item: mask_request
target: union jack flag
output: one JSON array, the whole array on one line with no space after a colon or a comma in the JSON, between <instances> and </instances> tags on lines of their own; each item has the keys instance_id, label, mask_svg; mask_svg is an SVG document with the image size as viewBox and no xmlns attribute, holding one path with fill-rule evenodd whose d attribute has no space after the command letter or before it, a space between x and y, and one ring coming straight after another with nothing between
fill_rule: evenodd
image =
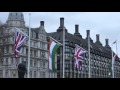
<instances>
[{"instance_id":1,"label":"union jack flag","mask_svg":"<svg viewBox=\"0 0 120 90\"><path fill-rule=\"evenodd\" d=\"M81 47L77 45L75 45L76 47L75 48L75 52L74 56L75 60L75 67L77 67L80 72L82 69L82 62L84 55L87 51L85 50Z\"/></svg>"},{"instance_id":2,"label":"union jack flag","mask_svg":"<svg viewBox=\"0 0 120 90\"><path fill-rule=\"evenodd\" d=\"M16 31L15 36L16 37L15 42L14 48L15 52L15 57L18 57L18 54L20 51L24 41L25 41L26 37L27 36L22 35L20 32Z\"/></svg>"}]
</instances>

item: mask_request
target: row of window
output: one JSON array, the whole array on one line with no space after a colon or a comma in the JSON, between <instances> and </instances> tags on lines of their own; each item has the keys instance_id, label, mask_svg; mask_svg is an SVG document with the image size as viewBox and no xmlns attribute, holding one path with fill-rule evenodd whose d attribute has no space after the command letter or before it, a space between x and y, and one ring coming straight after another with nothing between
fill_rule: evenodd
<instances>
[{"instance_id":1,"label":"row of window","mask_svg":"<svg viewBox=\"0 0 120 90\"><path fill-rule=\"evenodd\" d=\"M46 73L41 71L40 72L35 71L31 72L33 71L30 71L30 77L33 78L45 78L46 77ZM39 73L39 77L37 74Z\"/></svg>"},{"instance_id":2,"label":"row of window","mask_svg":"<svg viewBox=\"0 0 120 90\"><path fill-rule=\"evenodd\" d=\"M31 50L30 52L31 56L35 56L34 57L38 56L38 53L37 50ZM45 51L42 51L41 49L40 54L39 56L41 57L44 57L45 59ZM28 54L28 50L25 51L27 51L26 54L27 55Z\"/></svg>"},{"instance_id":3,"label":"row of window","mask_svg":"<svg viewBox=\"0 0 120 90\"><path fill-rule=\"evenodd\" d=\"M31 60L30 65L31 67L35 66L33 67L38 67L40 64L40 68L41 67L45 68L46 67L46 63L44 62L40 62L36 60ZM38 64L39 64L39 65L38 66Z\"/></svg>"},{"instance_id":4,"label":"row of window","mask_svg":"<svg viewBox=\"0 0 120 90\"><path fill-rule=\"evenodd\" d=\"M13 78L11 77L17 78L18 74L17 76L17 71L15 70L5 70L5 73L4 77L7 78ZM3 74L3 73L2 72L2 74Z\"/></svg>"},{"instance_id":5,"label":"row of window","mask_svg":"<svg viewBox=\"0 0 120 90\"><path fill-rule=\"evenodd\" d=\"M46 43L42 42L31 41L31 43L30 41L31 46L38 47L45 49L46 48L47 50ZM8 38L0 39L0 43L4 43L2 42L6 43L4 42L9 43L7 42L14 43L15 41L15 37L10 37ZM27 38L24 42L24 44L28 45L28 41ZM45 41L44 39L43 41ZM39 44L39 45L38 46L38 44Z\"/></svg>"},{"instance_id":6,"label":"row of window","mask_svg":"<svg viewBox=\"0 0 120 90\"><path fill-rule=\"evenodd\" d=\"M97 72L95 71L101 72L101 71L105 72L109 72L110 71L110 67L99 67L91 66L91 71ZM88 69L88 65L86 68L83 64L82 66L82 72L86 71L87 73ZM67 63L65 65L65 70L70 70L70 65L71 64ZM120 72L120 69L118 68L113 69L116 71L114 72ZM76 70L77 72L77 69Z\"/></svg>"},{"instance_id":7,"label":"row of window","mask_svg":"<svg viewBox=\"0 0 120 90\"><path fill-rule=\"evenodd\" d=\"M2 65L6 65L15 64L15 59L14 58L10 58L8 61L8 58L3 58L5 59L2 59L0 64Z\"/></svg>"},{"instance_id":8,"label":"row of window","mask_svg":"<svg viewBox=\"0 0 120 90\"><path fill-rule=\"evenodd\" d=\"M33 78L46 78L46 73L41 71L40 70L39 75L41 76L36 75L39 73L37 71L32 71L34 72L30 71L30 77ZM9 77L9 71L7 70L5 70L5 77L7 78L12 76L10 75ZM12 74L11 71L10 73ZM2 75L2 74L1 73L1 75Z\"/></svg>"},{"instance_id":9,"label":"row of window","mask_svg":"<svg viewBox=\"0 0 120 90\"><path fill-rule=\"evenodd\" d=\"M5 51L3 52L4 54L9 53L13 53L14 51L13 47L11 46L12 47L6 46L5 46L3 50ZM23 47L23 49L22 47L20 53L26 55L28 55L28 49ZM31 56L36 56L34 57L38 56L38 54L37 50L31 50L31 54L30 52ZM42 51L41 49L40 54L39 56L44 57L45 57L45 51Z\"/></svg>"},{"instance_id":10,"label":"row of window","mask_svg":"<svg viewBox=\"0 0 120 90\"><path fill-rule=\"evenodd\" d=\"M39 39L45 41L46 41L46 36L38 34L39 33L31 32L31 38ZM43 29L42 31L41 29L41 33L44 33Z\"/></svg>"},{"instance_id":11,"label":"row of window","mask_svg":"<svg viewBox=\"0 0 120 90\"><path fill-rule=\"evenodd\" d=\"M44 49L47 49L46 45L48 45L46 43L42 42L31 41L30 43L32 45L30 46L42 48ZM39 45L38 46L38 44L39 44Z\"/></svg>"},{"instance_id":12,"label":"row of window","mask_svg":"<svg viewBox=\"0 0 120 90\"><path fill-rule=\"evenodd\" d=\"M14 17L14 13L9 14L12 16L13 15ZM18 14L20 17L20 14L16 13L15 15L17 16ZM22 17L23 17L22 13L21 16Z\"/></svg>"},{"instance_id":13,"label":"row of window","mask_svg":"<svg viewBox=\"0 0 120 90\"><path fill-rule=\"evenodd\" d=\"M75 49L70 47L68 42L64 42L68 45L65 46L66 51L69 51L70 52L71 50L73 54L75 51L74 52ZM93 58L98 59L100 60L101 59L99 55L91 54L91 57L95 57ZM102 59L106 61L108 60ZM91 47L92 47L92 46L91 45ZM68 49L69 49L70 50L68 50ZM86 54L87 56L87 53Z\"/></svg>"},{"instance_id":14,"label":"row of window","mask_svg":"<svg viewBox=\"0 0 120 90\"><path fill-rule=\"evenodd\" d=\"M6 37L1 39L0 38L0 43L1 43L5 42L3 43L7 42L6 43L10 42L14 42L15 40L15 38L13 37L8 37L10 38Z\"/></svg>"},{"instance_id":15,"label":"row of window","mask_svg":"<svg viewBox=\"0 0 120 90\"><path fill-rule=\"evenodd\" d=\"M108 78L112 77L107 74L103 74L105 75L101 74L102 75L96 74L91 74L91 78ZM72 77L79 78L88 78L88 73L79 73L81 74L76 73L75 75L73 74L72 73ZM70 78L70 73L68 72L65 73L65 78ZM120 73L119 75L114 76L116 77L119 77Z\"/></svg>"},{"instance_id":16,"label":"row of window","mask_svg":"<svg viewBox=\"0 0 120 90\"><path fill-rule=\"evenodd\" d=\"M105 63L110 63L111 61L107 59L106 59L103 57L99 58L101 57L95 58L94 56L94 62L99 62L99 61ZM69 49L67 48L65 48L65 52L69 52L70 53L66 53L66 59L67 57L68 56L69 56L73 57L72 53L71 55ZM88 54L86 52L85 56L86 58ZM92 55L91 58L92 59L93 59ZM98 61L96 61L96 60L97 60Z\"/></svg>"},{"instance_id":17,"label":"row of window","mask_svg":"<svg viewBox=\"0 0 120 90\"><path fill-rule=\"evenodd\" d=\"M20 22L16 21L17 22L13 21L11 22L9 22L8 25L11 26L11 25L16 26L16 25L19 26L25 26L24 23L19 21ZM16 17L16 19L17 19L17 18Z\"/></svg>"},{"instance_id":18,"label":"row of window","mask_svg":"<svg viewBox=\"0 0 120 90\"><path fill-rule=\"evenodd\" d=\"M2 65L9 65L16 64L16 60L13 58L4 58L0 63ZM46 64L45 62L40 62L37 60L31 60L30 62L30 66L33 67L33 66L35 67L39 66L44 68L46 67L45 63ZM18 58L17 60L19 64L20 63L20 59L21 59L21 61L25 60L26 59L27 62L27 59L26 58L22 58ZM39 65L38 64L39 62Z\"/></svg>"}]
</instances>

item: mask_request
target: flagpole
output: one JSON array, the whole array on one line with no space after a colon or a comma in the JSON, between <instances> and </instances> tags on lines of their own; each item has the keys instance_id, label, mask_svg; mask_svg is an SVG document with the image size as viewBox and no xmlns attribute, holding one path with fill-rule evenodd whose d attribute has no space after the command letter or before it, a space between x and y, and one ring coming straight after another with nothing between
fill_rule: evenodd
<instances>
[{"instance_id":1,"label":"flagpole","mask_svg":"<svg viewBox=\"0 0 120 90\"><path fill-rule=\"evenodd\" d=\"M116 54L118 58L118 56L117 45L117 39L116 41ZM115 63L115 60L114 61ZM115 76L114 77L115 79Z\"/></svg>"},{"instance_id":2,"label":"flagpole","mask_svg":"<svg viewBox=\"0 0 120 90\"><path fill-rule=\"evenodd\" d=\"M49 79L50 77L50 69L49 71Z\"/></svg>"},{"instance_id":3,"label":"flagpole","mask_svg":"<svg viewBox=\"0 0 120 90\"><path fill-rule=\"evenodd\" d=\"M89 79L90 77L90 33L88 36L88 49L89 61Z\"/></svg>"},{"instance_id":4,"label":"flagpole","mask_svg":"<svg viewBox=\"0 0 120 90\"><path fill-rule=\"evenodd\" d=\"M114 63L113 56L113 43L112 45L112 76L114 79L114 66L113 61Z\"/></svg>"},{"instance_id":5,"label":"flagpole","mask_svg":"<svg viewBox=\"0 0 120 90\"><path fill-rule=\"evenodd\" d=\"M64 51L65 47L65 27L63 27L63 79L64 77L64 72L65 74L64 69L64 62L65 58L64 60L65 53L65 49Z\"/></svg>"},{"instance_id":6,"label":"flagpole","mask_svg":"<svg viewBox=\"0 0 120 90\"><path fill-rule=\"evenodd\" d=\"M85 61L85 53L84 55L84 63ZM87 77L87 76L86 75L86 77Z\"/></svg>"},{"instance_id":7,"label":"flagpole","mask_svg":"<svg viewBox=\"0 0 120 90\"><path fill-rule=\"evenodd\" d=\"M19 29L15 27L14 26L15 30L17 30L21 33L27 37L29 36L27 35Z\"/></svg>"},{"instance_id":8,"label":"flagpole","mask_svg":"<svg viewBox=\"0 0 120 90\"><path fill-rule=\"evenodd\" d=\"M75 58L74 61L74 79L75 77L75 66L76 68L75 63Z\"/></svg>"},{"instance_id":9,"label":"flagpole","mask_svg":"<svg viewBox=\"0 0 120 90\"><path fill-rule=\"evenodd\" d=\"M117 47L117 39L116 42L116 53L118 56Z\"/></svg>"},{"instance_id":10,"label":"flagpole","mask_svg":"<svg viewBox=\"0 0 120 90\"><path fill-rule=\"evenodd\" d=\"M29 35L28 48L28 68L27 72L28 70L27 74L27 78L30 78L30 37L31 33L30 24L30 19L31 13L29 13Z\"/></svg>"},{"instance_id":11,"label":"flagpole","mask_svg":"<svg viewBox=\"0 0 120 90\"><path fill-rule=\"evenodd\" d=\"M78 70L78 79L79 77L79 68ZM78 63L79 63L79 62L78 61Z\"/></svg>"},{"instance_id":12,"label":"flagpole","mask_svg":"<svg viewBox=\"0 0 120 90\"><path fill-rule=\"evenodd\" d=\"M113 78L115 78L114 73L114 65L115 59L112 54L113 60L112 58L113 62ZM116 42L116 55L118 55L117 48L117 39Z\"/></svg>"}]
</instances>

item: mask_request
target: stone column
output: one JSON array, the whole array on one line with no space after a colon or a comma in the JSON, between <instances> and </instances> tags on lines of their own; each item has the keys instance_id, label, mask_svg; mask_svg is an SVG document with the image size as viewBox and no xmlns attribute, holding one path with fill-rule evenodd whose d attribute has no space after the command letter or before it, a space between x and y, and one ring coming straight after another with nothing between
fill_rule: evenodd
<instances>
[{"instance_id":1,"label":"stone column","mask_svg":"<svg viewBox=\"0 0 120 90\"><path fill-rule=\"evenodd\" d=\"M24 55L29 56L27 55L26 54L26 47L24 47Z\"/></svg>"},{"instance_id":2,"label":"stone column","mask_svg":"<svg viewBox=\"0 0 120 90\"><path fill-rule=\"evenodd\" d=\"M39 70L38 68L37 73L37 77L38 79L40 75Z\"/></svg>"},{"instance_id":3,"label":"stone column","mask_svg":"<svg viewBox=\"0 0 120 90\"><path fill-rule=\"evenodd\" d=\"M40 50L38 50L37 56L40 57Z\"/></svg>"},{"instance_id":4,"label":"stone column","mask_svg":"<svg viewBox=\"0 0 120 90\"><path fill-rule=\"evenodd\" d=\"M63 61L62 56L63 58L62 51L62 47L60 47L60 53L61 51L60 56L60 78L64 77L63 76Z\"/></svg>"},{"instance_id":5,"label":"stone column","mask_svg":"<svg viewBox=\"0 0 120 90\"><path fill-rule=\"evenodd\" d=\"M11 70L9 68L8 73L8 78L11 78Z\"/></svg>"},{"instance_id":6,"label":"stone column","mask_svg":"<svg viewBox=\"0 0 120 90\"><path fill-rule=\"evenodd\" d=\"M3 78L5 78L5 69L3 69Z\"/></svg>"}]
</instances>

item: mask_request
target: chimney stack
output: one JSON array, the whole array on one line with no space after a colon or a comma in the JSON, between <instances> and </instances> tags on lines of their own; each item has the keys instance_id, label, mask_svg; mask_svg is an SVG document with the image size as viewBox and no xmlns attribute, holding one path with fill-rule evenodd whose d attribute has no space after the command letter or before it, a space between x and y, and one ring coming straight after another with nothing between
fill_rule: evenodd
<instances>
[{"instance_id":1,"label":"chimney stack","mask_svg":"<svg viewBox=\"0 0 120 90\"><path fill-rule=\"evenodd\" d=\"M41 26L44 26L44 21L40 21Z\"/></svg>"},{"instance_id":2,"label":"chimney stack","mask_svg":"<svg viewBox=\"0 0 120 90\"><path fill-rule=\"evenodd\" d=\"M109 44L109 39L105 39L106 43L106 46L110 45Z\"/></svg>"},{"instance_id":3,"label":"chimney stack","mask_svg":"<svg viewBox=\"0 0 120 90\"><path fill-rule=\"evenodd\" d=\"M89 34L90 37L90 30L87 30L87 38Z\"/></svg>"},{"instance_id":4,"label":"chimney stack","mask_svg":"<svg viewBox=\"0 0 120 90\"><path fill-rule=\"evenodd\" d=\"M75 25L75 33L79 33L79 25Z\"/></svg>"},{"instance_id":5,"label":"chimney stack","mask_svg":"<svg viewBox=\"0 0 120 90\"><path fill-rule=\"evenodd\" d=\"M60 19L60 27L62 27L63 29L64 25L64 18L62 16Z\"/></svg>"},{"instance_id":6,"label":"chimney stack","mask_svg":"<svg viewBox=\"0 0 120 90\"><path fill-rule=\"evenodd\" d=\"M97 34L96 37L96 41L99 42L99 34Z\"/></svg>"},{"instance_id":7,"label":"chimney stack","mask_svg":"<svg viewBox=\"0 0 120 90\"><path fill-rule=\"evenodd\" d=\"M65 30L66 33L67 31L67 30L64 25L64 18L62 16L60 19L60 26L57 30L57 32L61 32L61 31ZM64 28L64 29L63 30L63 28Z\"/></svg>"}]
</instances>

